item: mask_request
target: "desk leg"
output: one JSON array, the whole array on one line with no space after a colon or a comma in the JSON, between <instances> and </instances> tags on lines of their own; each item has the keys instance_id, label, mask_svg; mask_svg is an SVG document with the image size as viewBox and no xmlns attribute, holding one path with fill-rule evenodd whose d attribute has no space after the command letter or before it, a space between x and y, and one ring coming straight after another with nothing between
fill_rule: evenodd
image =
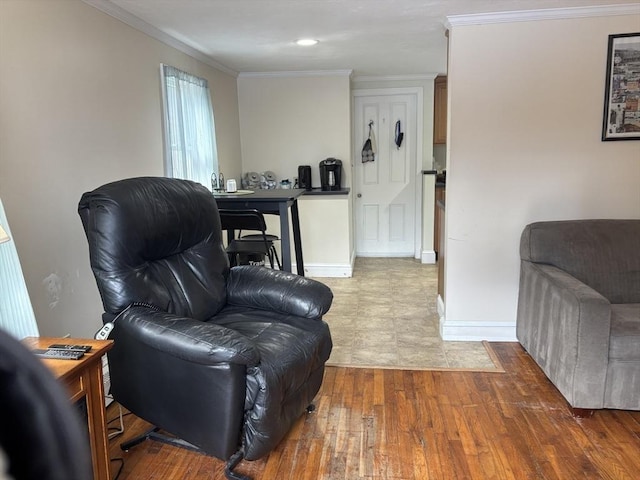
<instances>
[{"instance_id":1,"label":"desk leg","mask_svg":"<svg viewBox=\"0 0 640 480\"><path fill-rule=\"evenodd\" d=\"M227 248L235 238L235 230L227 230L227 246L226 244ZM237 256L235 255L227 254L229 261L230 267L232 267L236 266L237 262Z\"/></svg>"},{"instance_id":2,"label":"desk leg","mask_svg":"<svg viewBox=\"0 0 640 480\"><path fill-rule=\"evenodd\" d=\"M87 372L87 376L89 385L86 397L88 415L89 419L88 423L90 439L94 480L111 480L110 463L110 459L108 449L108 439L106 427L106 413L104 403L104 388L101 368L103 363L99 362L90 368Z\"/></svg>"},{"instance_id":3,"label":"desk leg","mask_svg":"<svg viewBox=\"0 0 640 480\"><path fill-rule=\"evenodd\" d=\"M301 238L299 218L298 205L297 200L294 200L291 206L293 231L295 254L296 258L297 272L299 276L304 276L304 268L303 259Z\"/></svg>"},{"instance_id":4,"label":"desk leg","mask_svg":"<svg viewBox=\"0 0 640 480\"><path fill-rule=\"evenodd\" d=\"M280 202L279 207L280 229L281 248L282 260L282 267L284 271L292 272L291 259L291 243L289 225L289 212L287 202Z\"/></svg>"}]
</instances>

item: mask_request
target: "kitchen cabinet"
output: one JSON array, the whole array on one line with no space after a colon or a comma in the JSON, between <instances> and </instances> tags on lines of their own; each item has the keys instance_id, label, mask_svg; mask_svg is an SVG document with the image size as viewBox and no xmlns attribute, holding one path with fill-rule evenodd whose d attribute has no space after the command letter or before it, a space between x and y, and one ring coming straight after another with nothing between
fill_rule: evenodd
<instances>
[{"instance_id":1,"label":"kitchen cabinet","mask_svg":"<svg viewBox=\"0 0 640 480\"><path fill-rule=\"evenodd\" d=\"M351 277L353 272L353 261L354 243L351 212L352 208L352 201L351 194L347 188L341 191L323 192L307 192L298 198L300 228L305 276L312 277ZM275 215L264 215L267 223L267 231L282 238L279 217ZM295 251L291 252L291 259L295 258Z\"/></svg>"},{"instance_id":2,"label":"kitchen cabinet","mask_svg":"<svg viewBox=\"0 0 640 480\"><path fill-rule=\"evenodd\" d=\"M446 144L447 126L447 76L437 76L434 81L434 119L433 144Z\"/></svg>"}]
</instances>

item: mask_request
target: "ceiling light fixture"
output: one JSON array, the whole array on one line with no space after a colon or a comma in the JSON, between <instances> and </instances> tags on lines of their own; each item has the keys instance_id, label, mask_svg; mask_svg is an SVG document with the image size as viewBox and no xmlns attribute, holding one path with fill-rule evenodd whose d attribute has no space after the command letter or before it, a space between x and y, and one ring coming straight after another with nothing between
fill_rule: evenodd
<instances>
[{"instance_id":1,"label":"ceiling light fixture","mask_svg":"<svg viewBox=\"0 0 640 480\"><path fill-rule=\"evenodd\" d=\"M312 46L317 44L318 42L319 44L318 40L307 38L303 38L305 39L300 39L296 41L296 44L300 46Z\"/></svg>"}]
</instances>

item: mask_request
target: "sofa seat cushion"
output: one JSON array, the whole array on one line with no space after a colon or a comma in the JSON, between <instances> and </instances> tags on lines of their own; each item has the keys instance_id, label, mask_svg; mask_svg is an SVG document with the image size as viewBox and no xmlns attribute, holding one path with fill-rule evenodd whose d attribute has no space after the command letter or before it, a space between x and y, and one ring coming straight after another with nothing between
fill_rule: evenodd
<instances>
[{"instance_id":1,"label":"sofa seat cushion","mask_svg":"<svg viewBox=\"0 0 640 480\"><path fill-rule=\"evenodd\" d=\"M634 304L615 304L611 306L611 323L610 346L609 356L610 360L640 361L640 303Z\"/></svg>"}]
</instances>

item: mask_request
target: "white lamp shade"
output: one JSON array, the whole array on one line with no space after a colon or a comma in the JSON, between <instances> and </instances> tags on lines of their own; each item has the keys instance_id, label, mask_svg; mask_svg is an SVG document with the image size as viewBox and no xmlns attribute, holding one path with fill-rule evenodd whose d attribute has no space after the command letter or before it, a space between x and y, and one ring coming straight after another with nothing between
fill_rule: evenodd
<instances>
[{"instance_id":1,"label":"white lamp shade","mask_svg":"<svg viewBox=\"0 0 640 480\"><path fill-rule=\"evenodd\" d=\"M1 199L0 201L0 328L6 331L19 339L29 336L40 336L30 300L14 241L9 242L11 233Z\"/></svg>"},{"instance_id":2,"label":"white lamp shade","mask_svg":"<svg viewBox=\"0 0 640 480\"><path fill-rule=\"evenodd\" d=\"M10 240L10 238L2 226L1 224L0 227L0 243L4 243Z\"/></svg>"}]
</instances>

